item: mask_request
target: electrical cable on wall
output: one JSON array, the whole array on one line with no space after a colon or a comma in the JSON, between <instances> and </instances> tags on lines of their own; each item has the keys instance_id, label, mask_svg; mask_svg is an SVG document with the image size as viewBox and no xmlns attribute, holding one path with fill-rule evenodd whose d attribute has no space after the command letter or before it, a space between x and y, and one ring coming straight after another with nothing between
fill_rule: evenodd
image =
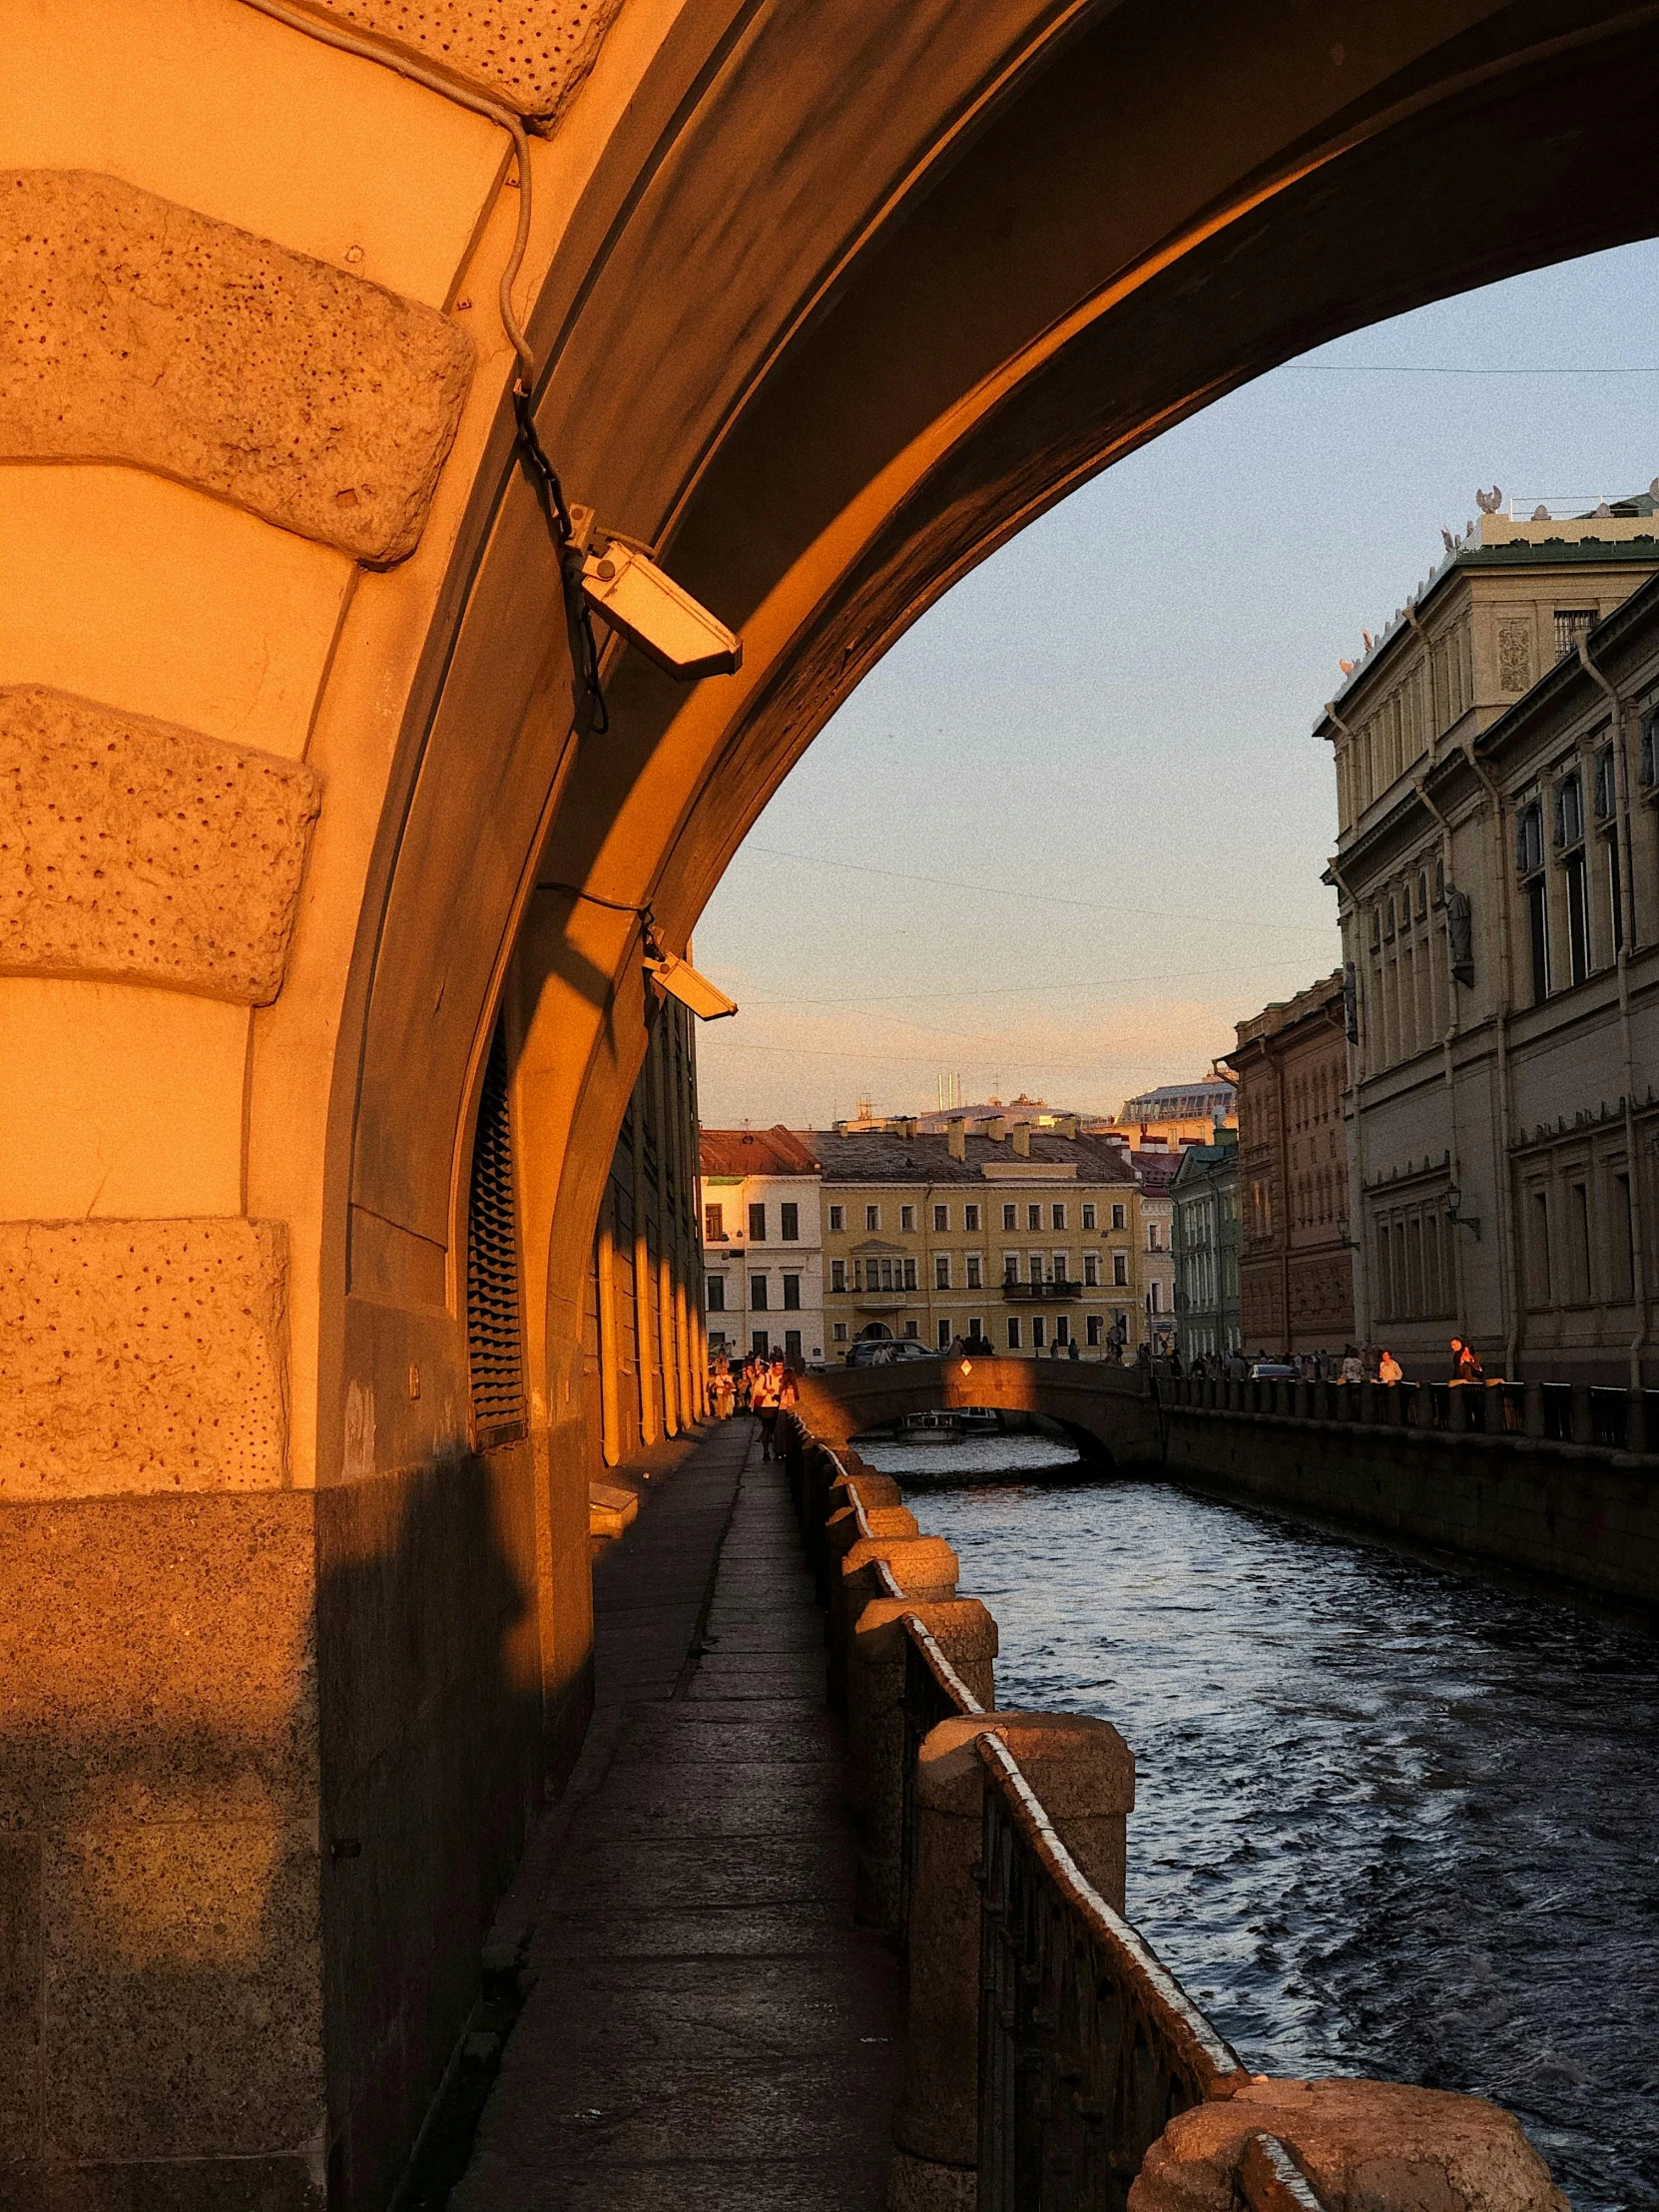
<instances>
[{"instance_id":1,"label":"electrical cable on wall","mask_svg":"<svg viewBox=\"0 0 1659 2212\"><path fill-rule=\"evenodd\" d=\"M450 82L400 53L316 19L285 0L244 0L246 4L295 32L341 52L387 68L435 94L487 119L509 134L514 148L519 204L515 238L497 288L502 323L518 359L512 399L519 448L531 473L558 555L566 607L577 634L578 675L589 704L587 730L602 736L609 728L592 620L594 613L678 681L737 672L742 662L742 640L657 566L654 547L623 533L599 527L592 509L570 503L535 426L534 404L537 369L532 347L514 308L512 290L525 259L530 231L532 181L525 121L509 108Z\"/></svg>"}]
</instances>

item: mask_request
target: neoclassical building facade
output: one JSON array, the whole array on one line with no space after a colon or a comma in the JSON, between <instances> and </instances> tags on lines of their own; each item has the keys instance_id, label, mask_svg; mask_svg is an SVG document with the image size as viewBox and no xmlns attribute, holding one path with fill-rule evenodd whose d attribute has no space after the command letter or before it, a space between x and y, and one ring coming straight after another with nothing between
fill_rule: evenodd
<instances>
[{"instance_id":1,"label":"neoclassical building facade","mask_svg":"<svg viewBox=\"0 0 1659 2212\"><path fill-rule=\"evenodd\" d=\"M1649 494L1572 522L1483 516L1362 665L1318 727L1335 748L1343 832L1328 875L1341 893L1350 1063L1347 1212L1358 1254L1358 1333L1396 1351L1409 1373L1439 1373L1451 1333L1473 1337L1490 1373L1619 1383L1652 1378L1653 1082L1659 1059L1659 853L1655 833L1654 710L1659 701L1659 533Z\"/></svg>"}]
</instances>

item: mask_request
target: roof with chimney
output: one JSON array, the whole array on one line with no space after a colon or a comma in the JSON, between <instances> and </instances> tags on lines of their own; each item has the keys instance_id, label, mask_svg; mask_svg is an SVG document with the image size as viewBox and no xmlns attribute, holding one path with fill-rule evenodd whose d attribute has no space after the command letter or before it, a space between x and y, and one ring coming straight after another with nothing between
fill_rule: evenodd
<instances>
[{"instance_id":1,"label":"roof with chimney","mask_svg":"<svg viewBox=\"0 0 1659 2212\"><path fill-rule=\"evenodd\" d=\"M1084 1135L1064 1136L1052 1130L1029 1125L1029 1154L1016 1150L1011 1125L1001 1140L967 1133L961 1161L951 1156L949 1136L895 1131L810 1133L827 1184L1006 1182L1022 1175L1039 1182L1046 1166L1055 1179L1097 1184L1132 1185L1134 1179L1120 1148L1104 1140Z\"/></svg>"},{"instance_id":2,"label":"roof with chimney","mask_svg":"<svg viewBox=\"0 0 1659 2212\"><path fill-rule=\"evenodd\" d=\"M728 1177L813 1175L819 1173L819 1162L811 1145L809 1133L797 1133L779 1124L769 1129L702 1130L700 1136L700 1168L703 1175Z\"/></svg>"}]
</instances>

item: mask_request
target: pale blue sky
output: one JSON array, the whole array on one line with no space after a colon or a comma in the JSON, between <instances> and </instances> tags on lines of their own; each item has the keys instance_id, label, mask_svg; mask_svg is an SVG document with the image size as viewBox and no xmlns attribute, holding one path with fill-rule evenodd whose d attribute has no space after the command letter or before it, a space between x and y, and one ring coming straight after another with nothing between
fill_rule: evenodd
<instances>
[{"instance_id":1,"label":"pale blue sky","mask_svg":"<svg viewBox=\"0 0 1659 2212\"><path fill-rule=\"evenodd\" d=\"M886 1112L932 1105L940 1071L960 1073L965 1100L1025 1091L1068 1105L1109 1110L1146 1084L1194 1076L1233 1041L1233 1023L1336 965L1335 897L1319 880L1336 832L1331 758L1310 730L1366 626L1376 631L1439 557L1441 525L1463 528L1478 484L1565 512L1647 485L1659 472L1659 242L1565 265L1374 326L1259 380L1108 471L979 568L913 627L826 729L746 840L696 931L696 959L743 1007L699 1034L704 1121L823 1125L866 1093Z\"/></svg>"}]
</instances>

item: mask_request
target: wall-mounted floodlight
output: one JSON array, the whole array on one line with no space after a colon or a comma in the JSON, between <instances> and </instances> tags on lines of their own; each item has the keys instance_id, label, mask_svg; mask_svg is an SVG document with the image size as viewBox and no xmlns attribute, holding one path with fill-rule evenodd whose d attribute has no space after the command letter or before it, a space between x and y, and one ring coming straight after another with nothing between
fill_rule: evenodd
<instances>
[{"instance_id":1,"label":"wall-mounted floodlight","mask_svg":"<svg viewBox=\"0 0 1659 2212\"><path fill-rule=\"evenodd\" d=\"M583 597L588 607L672 676L684 681L707 675L736 673L742 662L742 640L679 586L641 550L595 526L592 510L571 506L572 550L579 559L578 576Z\"/></svg>"},{"instance_id":2,"label":"wall-mounted floodlight","mask_svg":"<svg viewBox=\"0 0 1659 2212\"><path fill-rule=\"evenodd\" d=\"M735 1015L739 1009L737 1004L689 963L665 950L655 929L647 931L644 950L644 966L664 990L684 1004L700 1019L707 1021Z\"/></svg>"}]
</instances>

